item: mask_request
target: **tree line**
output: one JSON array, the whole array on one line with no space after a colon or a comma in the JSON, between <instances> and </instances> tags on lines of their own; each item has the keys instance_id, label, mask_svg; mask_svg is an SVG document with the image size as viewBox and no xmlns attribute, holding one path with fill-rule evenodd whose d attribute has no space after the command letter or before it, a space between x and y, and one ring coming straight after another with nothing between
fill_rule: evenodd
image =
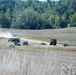
<instances>
[{"instance_id":1,"label":"tree line","mask_svg":"<svg viewBox=\"0 0 76 75\"><path fill-rule=\"evenodd\" d=\"M44 1L34 0L26 0L28 1L22 0L0 0L0 28L9 28L24 29L52 29L59 28L72 27L76 27L76 0L61 0L57 1L51 0Z\"/></svg>"}]
</instances>

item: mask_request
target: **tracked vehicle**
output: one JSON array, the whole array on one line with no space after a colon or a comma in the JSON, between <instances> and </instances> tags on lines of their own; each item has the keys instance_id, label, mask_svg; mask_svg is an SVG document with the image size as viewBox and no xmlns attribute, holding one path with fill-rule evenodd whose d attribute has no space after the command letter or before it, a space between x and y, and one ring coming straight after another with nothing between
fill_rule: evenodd
<instances>
[{"instance_id":1,"label":"tracked vehicle","mask_svg":"<svg viewBox=\"0 0 76 75\"><path fill-rule=\"evenodd\" d=\"M56 45L57 44L57 40L55 39L51 39L50 41L50 45Z\"/></svg>"},{"instance_id":2,"label":"tracked vehicle","mask_svg":"<svg viewBox=\"0 0 76 75\"><path fill-rule=\"evenodd\" d=\"M9 42L13 42L15 44L13 45L20 46L20 38L14 37L13 38L9 38L8 41Z\"/></svg>"}]
</instances>

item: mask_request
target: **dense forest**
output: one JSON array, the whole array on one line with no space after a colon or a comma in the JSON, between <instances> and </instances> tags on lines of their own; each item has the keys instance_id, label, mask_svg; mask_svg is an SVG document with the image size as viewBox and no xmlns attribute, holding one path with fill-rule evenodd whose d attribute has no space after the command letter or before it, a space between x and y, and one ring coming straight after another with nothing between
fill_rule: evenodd
<instances>
[{"instance_id":1,"label":"dense forest","mask_svg":"<svg viewBox=\"0 0 76 75\"><path fill-rule=\"evenodd\" d=\"M44 1L34 0L0 0L0 28L9 28L24 29L51 29L60 28L71 27L75 27L76 25L76 0L61 0L57 1L51 0Z\"/></svg>"}]
</instances>

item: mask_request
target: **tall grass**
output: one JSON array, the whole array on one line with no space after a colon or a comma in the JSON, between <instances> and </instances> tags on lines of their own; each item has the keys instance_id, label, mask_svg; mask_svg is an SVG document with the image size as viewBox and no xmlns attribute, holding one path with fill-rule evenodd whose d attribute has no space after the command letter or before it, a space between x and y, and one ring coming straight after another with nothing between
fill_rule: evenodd
<instances>
[{"instance_id":1,"label":"tall grass","mask_svg":"<svg viewBox=\"0 0 76 75\"><path fill-rule=\"evenodd\" d=\"M41 52L39 51L40 52L36 51L38 52L34 51L36 52L32 51L30 52L29 50L24 52L25 51L20 51L16 50L18 51L12 50L0 50L0 75L62 75L62 68L65 67L63 64L64 62L66 65L67 66L71 64L72 62L74 67L75 65L74 69L76 70L76 64L75 64L76 62L75 57L76 57L76 53L74 52L67 52L67 53L64 51L60 51L62 50L54 51L52 48L49 50L48 51L46 47L46 50L42 50ZM74 75L76 74L71 74ZM70 73L69 75L71 75ZM68 70L67 71L68 73Z\"/></svg>"},{"instance_id":2,"label":"tall grass","mask_svg":"<svg viewBox=\"0 0 76 75\"><path fill-rule=\"evenodd\" d=\"M42 46L38 45L34 46L35 45L29 46L23 46L12 48L11 48L8 46L13 44L12 43L8 43L7 39L0 39L0 75L76 75L76 47L68 47L56 46L44 45L46 46L40 45ZM71 28L67 29L63 29L49 30L34 30L36 31L32 30L15 30L11 29L13 30L3 29L3 30L11 32L14 35L16 35L23 38L27 38L31 39L42 40L50 42L51 37L52 38L56 38L59 42L64 42L69 41L71 43L76 40L76 36L75 32L76 28ZM64 62L67 65L63 65ZM70 65L73 64L73 66ZM66 72L63 71L66 70ZM75 43L76 45L76 42L74 42ZM69 68L66 68L67 67Z\"/></svg>"}]
</instances>

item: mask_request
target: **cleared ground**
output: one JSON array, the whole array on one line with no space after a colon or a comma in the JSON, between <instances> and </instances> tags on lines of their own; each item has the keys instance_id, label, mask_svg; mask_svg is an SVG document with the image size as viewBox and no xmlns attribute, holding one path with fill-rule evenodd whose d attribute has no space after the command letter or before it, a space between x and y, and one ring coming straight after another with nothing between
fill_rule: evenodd
<instances>
[{"instance_id":1,"label":"cleared ground","mask_svg":"<svg viewBox=\"0 0 76 75\"><path fill-rule=\"evenodd\" d=\"M70 67L71 64L73 64L72 69L72 73L73 71L72 75L76 75L75 72L76 74L76 46L63 47L63 46L58 45L58 46L42 45L36 45L36 43L32 43L31 45L27 46L23 46L23 45L19 47L10 47L10 45L14 44L9 42L8 43L8 39L0 39L0 44L1 42L0 47L0 75L62 75L62 70L63 72L62 68L65 66L62 64L65 64ZM15 36L17 36L23 38L31 39L35 40L44 41L49 43L51 38L53 38L57 39L57 42L62 44L66 42L67 43L71 44L72 45L76 45L76 28L65 28L67 29L62 29L46 30L21 30L5 29L0 29L0 31L8 31L14 35ZM70 69L68 70L66 71L71 75Z\"/></svg>"}]
</instances>

